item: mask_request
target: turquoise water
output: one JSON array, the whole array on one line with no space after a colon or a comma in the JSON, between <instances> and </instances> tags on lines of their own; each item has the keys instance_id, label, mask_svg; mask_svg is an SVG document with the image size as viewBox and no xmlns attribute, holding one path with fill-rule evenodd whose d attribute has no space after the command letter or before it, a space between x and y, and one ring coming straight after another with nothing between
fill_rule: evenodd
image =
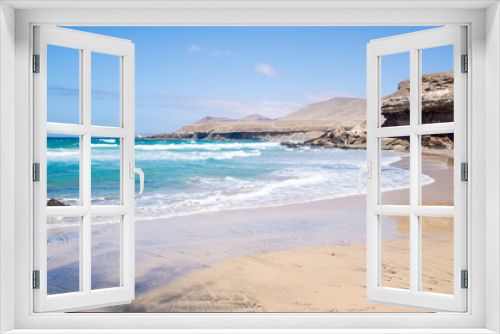
<instances>
[{"instance_id":1,"label":"turquoise water","mask_svg":"<svg viewBox=\"0 0 500 334\"><path fill-rule=\"evenodd\" d=\"M305 147L292 149L282 146L277 142L237 141L181 141L136 139L135 149L136 165L145 172L145 189L143 195L136 195L136 219L157 218L250 207L273 206L299 202L333 198L356 194L356 172L366 165L366 150L312 149ZM79 205L79 139L68 137L61 138L47 137L48 178L47 197L60 199L71 205ZM92 143L92 205L119 204L120 164L120 144L118 139L108 138L93 138ZM389 165L405 154L384 150L382 163L385 190L408 187L409 171Z\"/></svg>"}]
</instances>

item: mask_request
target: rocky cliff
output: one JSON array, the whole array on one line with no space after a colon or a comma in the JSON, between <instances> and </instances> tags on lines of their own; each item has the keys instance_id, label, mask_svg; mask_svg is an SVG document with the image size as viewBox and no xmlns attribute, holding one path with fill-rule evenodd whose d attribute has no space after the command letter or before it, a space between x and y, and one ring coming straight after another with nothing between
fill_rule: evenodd
<instances>
[{"instance_id":1,"label":"rocky cliff","mask_svg":"<svg viewBox=\"0 0 500 334\"><path fill-rule=\"evenodd\" d=\"M270 120L260 115L252 115L246 118L238 120L206 118L194 124L184 126L180 131L172 133L156 134L150 138L217 140L301 140L302 143L287 141L282 144L291 147L302 145L349 149L366 149L366 99L335 98L330 100L309 105L289 115L278 120ZM422 123L453 122L454 92L453 71L422 75ZM382 127L409 125L410 103L410 80L404 80L399 83L397 91L382 98L381 107ZM453 149L453 135L448 136L425 136L423 142L424 147L431 149ZM408 138L386 138L382 143L384 149L408 150L409 146Z\"/></svg>"},{"instance_id":2,"label":"rocky cliff","mask_svg":"<svg viewBox=\"0 0 500 334\"><path fill-rule=\"evenodd\" d=\"M291 139L304 140L317 138L339 126L349 130L366 119L366 99L339 98L329 100L309 105L287 116L277 120L266 120L263 116L254 114L238 120L222 119L219 123L212 118L206 118L194 124L184 126L179 132L156 134L149 138L190 139L225 140L276 140Z\"/></svg>"},{"instance_id":3,"label":"rocky cliff","mask_svg":"<svg viewBox=\"0 0 500 334\"><path fill-rule=\"evenodd\" d=\"M432 123L449 122L453 122L454 98L454 84L453 71L448 72L443 72L428 74L422 76L422 96L421 100L422 106L422 120L423 124ZM410 81L408 79L399 83L397 91L383 98L381 104L382 114L384 121L383 126L392 126L409 125L410 103Z\"/></svg>"},{"instance_id":4,"label":"rocky cliff","mask_svg":"<svg viewBox=\"0 0 500 334\"><path fill-rule=\"evenodd\" d=\"M453 72L439 72L422 76L422 122L425 124L429 123L452 122L454 106L454 91ZM407 79L399 83L397 91L383 98L381 104L382 127L393 126L409 125L410 107L410 81ZM306 141L302 144L314 147L340 148L347 149L366 149L366 121L349 130L339 126L317 138ZM423 136L422 142L423 148L435 150L448 150L453 149L453 134L448 135ZM383 138L382 143L382 149L391 150L408 150L410 145L407 137L399 138ZM297 146L293 143L284 142L284 146Z\"/></svg>"}]
</instances>

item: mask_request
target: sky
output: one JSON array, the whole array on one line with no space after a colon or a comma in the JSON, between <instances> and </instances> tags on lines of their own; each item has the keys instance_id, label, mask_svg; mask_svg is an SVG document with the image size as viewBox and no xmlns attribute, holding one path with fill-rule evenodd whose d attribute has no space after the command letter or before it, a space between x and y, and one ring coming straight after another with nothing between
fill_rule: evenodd
<instances>
[{"instance_id":1,"label":"sky","mask_svg":"<svg viewBox=\"0 0 500 334\"><path fill-rule=\"evenodd\" d=\"M281 118L304 106L336 97L366 98L366 45L370 40L428 29L430 27L68 27L68 28L131 40L135 45L136 134L179 130L184 124L191 124L206 116L238 118L257 113L273 119ZM79 50L48 46L48 122L78 123ZM92 53L92 125L119 126L119 57ZM399 81L409 78L409 54L401 54L382 57L382 96L395 92ZM452 45L423 51L422 61L423 73L453 70Z\"/></svg>"}]
</instances>

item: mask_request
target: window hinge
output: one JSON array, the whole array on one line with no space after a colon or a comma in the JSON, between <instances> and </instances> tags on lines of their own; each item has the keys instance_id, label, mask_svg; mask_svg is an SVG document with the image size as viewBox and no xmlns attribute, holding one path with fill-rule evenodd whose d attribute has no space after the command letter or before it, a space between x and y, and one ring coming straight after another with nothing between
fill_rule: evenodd
<instances>
[{"instance_id":1,"label":"window hinge","mask_svg":"<svg viewBox=\"0 0 500 334\"><path fill-rule=\"evenodd\" d=\"M468 287L468 271L466 270L462 270L461 273L461 288L463 289L467 289Z\"/></svg>"},{"instance_id":2,"label":"window hinge","mask_svg":"<svg viewBox=\"0 0 500 334\"><path fill-rule=\"evenodd\" d=\"M33 57L33 73L40 73L40 55L36 54L34 54Z\"/></svg>"},{"instance_id":3,"label":"window hinge","mask_svg":"<svg viewBox=\"0 0 500 334\"><path fill-rule=\"evenodd\" d=\"M468 73L468 55L462 54L461 57L461 73Z\"/></svg>"},{"instance_id":4,"label":"window hinge","mask_svg":"<svg viewBox=\"0 0 500 334\"><path fill-rule=\"evenodd\" d=\"M466 163L461 163L461 181L468 181L468 164Z\"/></svg>"},{"instance_id":5,"label":"window hinge","mask_svg":"<svg viewBox=\"0 0 500 334\"><path fill-rule=\"evenodd\" d=\"M32 285L33 289L40 289L40 272L39 270L35 270L34 269L32 278L33 282Z\"/></svg>"},{"instance_id":6,"label":"window hinge","mask_svg":"<svg viewBox=\"0 0 500 334\"><path fill-rule=\"evenodd\" d=\"M34 163L33 166L33 181L35 182L39 182L40 180L40 164L38 163Z\"/></svg>"}]
</instances>

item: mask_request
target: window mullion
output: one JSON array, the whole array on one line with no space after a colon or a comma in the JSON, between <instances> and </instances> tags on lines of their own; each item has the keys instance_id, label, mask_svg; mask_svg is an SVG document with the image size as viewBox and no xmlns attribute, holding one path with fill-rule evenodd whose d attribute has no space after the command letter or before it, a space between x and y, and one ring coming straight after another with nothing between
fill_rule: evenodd
<instances>
[{"instance_id":1,"label":"window mullion","mask_svg":"<svg viewBox=\"0 0 500 334\"><path fill-rule=\"evenodd\" d=\"M132 130L124 128L103 127L97 126L89 126L88 129L91 133L93 136L102 137L110 137L123 138L129 136L134 136L134 134Z\"/></svg>"},{"instance_id":2,"label":"window mullion","mask_svg":"<svg viewBox=\"0 0 500 334\"><path fill-rule=\"evenodd\" d=\"M83 291L87 293L91 292L91 217L90 213L91 199L91 134L89 130L82 137L81 161L80 159L81 169L80 179L81 181L81 189L83 189L82 200L84 206L90 210L83 216L80 228L80 243L80 261L82 270L80 272L81 282L83 282ZM89 128L91 124L91 50L87 48L83 50L82 78L81 82L82 84L81 94L82 98L82 110L81 114L83 127Z\"/></svg>"},{"instance_id":3,"label":"window mullion","mask_svg":"<svg viewBox=\"0 0 500 334\"><path fill-rule=\"evenodd\" d=\"M419 123L420 105L419 101L420 97L420 77L419 54L419 50L413 47L410 51L410 127L412 131L410 135L410 207L413 208L419 204L420 181L419 172L419 136L413 130ZM420 277L420 253L419 218L411 209L410 216L410 293L418 293Z\"/></svg>"},{"instance_id":4,"label":"window mullion","mask_svg":"<svg viewBox=\"0 0 500 334\"><path fill-rule=\"evenodd\" d=\"M410 126L395 126L393 127L381 127L373 129L373 135L379 138L382 138L409 136L412 130Z\"/></svg>"}]
</instances>

